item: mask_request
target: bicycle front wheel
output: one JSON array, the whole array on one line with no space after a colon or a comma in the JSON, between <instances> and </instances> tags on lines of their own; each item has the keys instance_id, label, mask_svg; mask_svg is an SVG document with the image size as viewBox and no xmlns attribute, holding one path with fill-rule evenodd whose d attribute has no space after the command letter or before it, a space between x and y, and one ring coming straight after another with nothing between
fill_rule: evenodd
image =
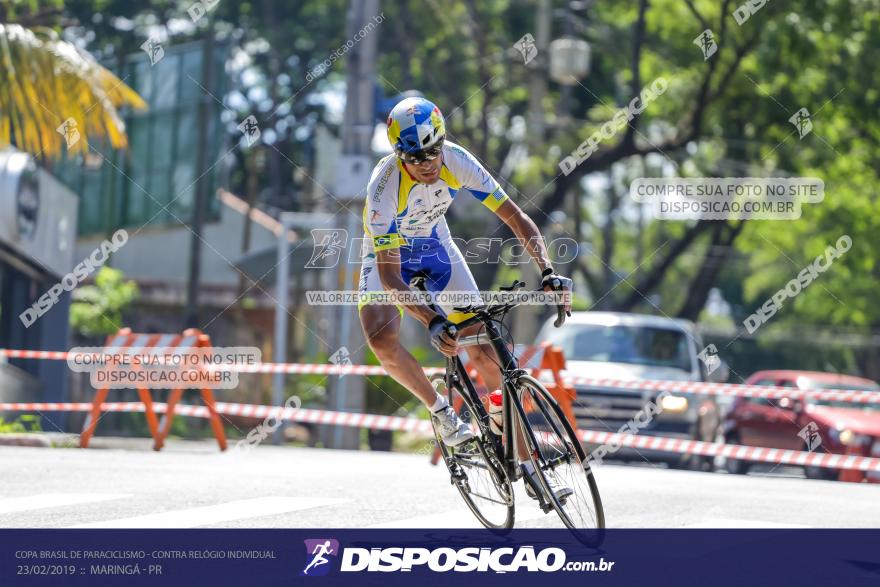
<instances>
[{"instance_id":1,"label":"bicycle front wheel","mask_svg":"<svg viewBox=\"0 0 880 587\"><path fill-rule=\"evenodd\" d=\"M585 452L575 432L556 401L540 382L527 375L519 378L518 386L521 403L531 411L518 416L529 451L529 457L548 499L564 523L582 542L594 546L602 541L603 535L601 531L605 527L604 513L598 489ZM550 481L557 487L565 487L571 490L571 494L560 499L551 492Z\"/></svg>"},{"instance_id":2,"label":"bicycle front wheel","mask_svg":"<svg viewBox=\"0 0 880 587\"><path fill-rule=\"evenodd\" d=\"M456 447L447 446L435 429L435 437L445 463L451 475L451 480L458 490L469 508L483 525L489 529L504 530L512 528L514 521L514 495L511 483L501 463L498 459L490 439L486 437L491 432L476 423L479 416L484 413L482 406L475 406L467 393L456 385L448 389L443 375L435 375L430 381L439 394L447 396L450 405L454 407L462 406L457 411L460 418L469 423L476 438Z\"/></svg>"}]
</instances>

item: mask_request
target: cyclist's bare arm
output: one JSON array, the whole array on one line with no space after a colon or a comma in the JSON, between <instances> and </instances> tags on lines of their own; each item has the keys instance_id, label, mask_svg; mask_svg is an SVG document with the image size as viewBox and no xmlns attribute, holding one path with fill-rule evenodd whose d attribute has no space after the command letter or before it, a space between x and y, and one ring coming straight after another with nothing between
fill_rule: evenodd
<instances>
[{"instance_id":1,"label":"cyclist's bare arm","mask_svg":"<svg viewBox=\"0 0 880 587\"><path fill-rule=\"evenodd\" d=\"M541 272L552 267L543 237L533 220L526 214L512 200L506 199L495 212L510 229L523 245L537 264ZM568 313L571 309L569 300L565 305L564 310Z\"/></svg>"},{"instance_id":2,"label":"cyclist's bare arm","mask_svg":"<svg viewBox=\"0 0 880 587\"><path fill-rule=\"evenodd\" d=\"M538 265L541 271L552 267L542 235L532 219L521 210L511 199L506 199L495 212L499 217L511 230L520 241Z\"/></svg>"}]
</instances>

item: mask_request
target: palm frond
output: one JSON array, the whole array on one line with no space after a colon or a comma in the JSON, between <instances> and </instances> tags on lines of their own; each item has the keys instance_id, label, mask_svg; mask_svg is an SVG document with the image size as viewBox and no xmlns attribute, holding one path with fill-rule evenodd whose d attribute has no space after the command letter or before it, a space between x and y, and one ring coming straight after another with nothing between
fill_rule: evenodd
<instances>
[{"instance_id":1,"label":"palm frond","mask_svg":"<svg viewBox=\"0 0 880 587\"><path fill-rule=\"evenodd\" d=\"M0 24L0 131L0 147L14 143L17 148L35 155L53 157L60 154L65 145L72 152L88 153L88 138L106 138L114 148L127 147L125 125L117 109L125 105L144 110L146 105L142 98L86 52L59 38L55 32L47 29L30 30L18 25ZM65 125L72 131L67 137L57 130Z\"/></svg>"}]
</instances>

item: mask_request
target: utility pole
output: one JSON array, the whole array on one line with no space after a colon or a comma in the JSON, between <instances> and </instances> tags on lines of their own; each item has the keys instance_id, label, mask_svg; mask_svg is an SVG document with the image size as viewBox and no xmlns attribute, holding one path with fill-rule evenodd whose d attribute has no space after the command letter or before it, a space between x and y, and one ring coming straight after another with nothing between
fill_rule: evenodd
<instances>
[{"instance_id":1,"label":"utility pole","mask_svg":"<svg viewBox=\"0 0 880 587\"><path fill-rule=\"evenodd\" d=\"M531 153L542 147L543 143L546 125L543 104L544 97L546 93L546 73L549 56L547 52L550 40L550 32L552 16L552 9L550 0L539 0L536 10L535 44L538 52L529 69L529 102L528 119L530 140L528 146Z\"/></svg>"},{"instance_id":2,"label":"utility pole","mask_svg":"<svg viewBox=\"0 0 880 587\"><path fill-rule=\"evenodd\" d=\"M338 204L338 223L346 228L348 239L348 245L338 265L338 278L336 282L341 290L356 292L359 266L351 261L351 243L362 235L361 216L365 191L374 162L370 145L374 129L376 64L378 36L376 29L381 26L378 0L350 0L347 18L347 39L356 43L348 52L346 102L342 131L342 154L333 194ZM335 354L343 348L348 351L344 355L354 364L360 363L365 343L359 327L356 306L340 305L333 314L333 338L330 352ZM337 411L363 411L365 407L365 381L362 377L333 375L328 396L329 409ZM360 429L337 426L332 429L332 434L325 434L325 445L336 448L358 449L360 445Z\"/></svg>"},{"instance_id":3,"label":"utility pole","mask_svg":"<svg viewBox=\"0 0 880 587\"><path fill-rule=\"evenodd\" d=\"M528 70L529 103L527 121L529 131L525 143L529 155L546 152L547 122L544 107L544 100L547 93L547 70L549 66L549 54L548 49L550 41L552 18L552 0L538 0L535 15L535 45L538 53L526 66ZM531 310L521 313L514 328L518 337L524 334L531 336L537 333L543 315L541 310ZM533 181L524 187L528 194L534 194L542 185L538 182Z\"/></svg>"},{"instance_id":4,"label":"utility pole","mask_svg":"<svg viewBox=\"0 0 880 587\"><path fill-rule=\"evenodd\" d=\"M192 221L192 233L190 241L190 251L184 319L186 327L200 327L198 320L199 293L201 266L202 236L207 209L208 191L212 175L200 171L207 167L208 139L212 98L202 92L199 102L197 124L198 135L197 150L197 171L203 175L196 181ZM214 43L213 38L213 20L211 18L203 44L202 83L207 88L212 88L213 54Z\"/></svg>"}]
</instances>

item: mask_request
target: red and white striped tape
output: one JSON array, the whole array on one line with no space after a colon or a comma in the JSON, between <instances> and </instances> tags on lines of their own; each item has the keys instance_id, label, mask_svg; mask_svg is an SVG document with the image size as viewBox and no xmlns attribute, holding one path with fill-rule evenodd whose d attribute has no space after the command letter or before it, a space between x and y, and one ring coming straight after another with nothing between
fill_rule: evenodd
<instances>
[{"instance_id":1,"label":"red and white striped tape","mask_svg":"<svg viewBox=\"0 0 880 587\"><path fill-rule=\"evenodd\" d=\"M836 390L824 389L806 390L782 387L684 381L650 380L628 380L591 378L576 376L564 371L563 378L568 384L622 390L670 392L733 397L748 397L778 399L785 397L794 398L808 397L819 400L848 402L861 404L876 403L880 404L880 392L859 390Z\"/></svg>"},{"instance_id":2,"label":"red and white striped tape","mask_svg":"<svg viewBox=\"0 0 880 587\"><path fill-rule=\"evenodd\" d=\"M205 370L213 370L234 371L244 373L267 373L345 375L377 375L384 376L388 374L383 367L371 365L348 365L293 363L258 363L254 364L223 364L210 366ZM87 355L79 353L72 353L65 351L51 351L0 349L0 355L9 358L45 360L60 360L64 361ZM135 352L147 354L151 353L151 347L130 350L119 349L119 352ZM426 375L445 372L444 368L425 368ZM114 352L111 348L108 352Z\"/></svg>"},{"instance_id":3,"label":"red and white striped tape","mask_svg":"<svg viewBox=\"0 0 880 587\"><path fill-rule=\"evenodd\" d=\"M646 450L710 456L721 456L741 460L803 466L814 466L870 472L880 472L880 458L731 445L663 437L630 435L589 430L578 432L581 441L591 444L609 444ZM324 424L387 430L396 430L433 435L433 430L430 421L409 417L387 416L359 413L218 402L215 406L218 413L233 416L260 418L273 417L284 420L317 424ZM90 411L93 405L89 403L0 403L0 411ZM102 405L102 411L121 412L144 412L145 408L142 402L107 402ZM178 404L175 409L175 415L206 418L210 415L206 406ZM158 402L153 404L157 413L167 412L167 404Z\"/></svg>"},{"instance_id":4,"label":"red and white striped tape","mask_svg":"<svg viewBox=\"0 0 880 587\"><path fill-rule=\"evenodd\" d=\"M32 359L55 360L67 360L70 353L63 351L20 350L9 349L0 349L0 356L4 356L9 358Z\"/></svg>"},{"instance_id":5,"label":"red and white striped tape","mask_svg":"<svg viewBox=\"0 0 880 587\"><path fill-rule=\"evenodd\" d=\"M610 444L647 450L707 456L722 456L733 459L757 462L803 466L818 466L839 469L857 470L869 472L880 472L880 458L865 457L854 455L833 454L737 445L711 443L699 441L655 436L641 436L588 430L578 432L579 438L584 442L592 444Z\"/></svg>"},{"instance_id":6,"label":"red and white striped tape","mask_svg":"<svg viewBox=\"0 0 880 587\"><path fill-rule=\"evenodd\" d=\"M259 418L273 417L278 419L308 423L336 425L389 430L396 430L434 434L430 421L410 417L388 416L350 412L345 412L248 404L217 402L215 408L217 412L224 415ZM84 402L72 403L32 403L0 403L0 411L29 411L48 412L57 411L86 412L92 410L93 404ZM101 405L102 412L145 412L144 404L140 402L106 402ZM175 415L208 418L210 414L207 407L203 405L178 404L175 408ZM168 405L163 402L153 402L154 412L165 413Z\"/></svg>"},{"instance_id":7,"label":"red and white striped tape","mask_svg":"<svg viewBox=\"0 0 880 587\"><path fill-rule=\"evenodd\" d=\"M561 372L567 384L623 390L686 393L698 395L779 399L784 397L797 398L809 397L818 400L847 402L859 404L880 403L880 392L857 390L803 390L781 387L684 381L599 379L579 376L568 372ZM228 370L243 373L272 373L338 375L388 375L382 366L291 363L259 363L250 365L238 365L232 364L211 366L211 370ZM43 351L0 349L0 357L52 360L66 360L75 355L61 351ZM444 368L424 368L427 376L444 372ZM552 377L552 372L545 370L539 374L543 377Z\"/></svg>"}]
</instances>

